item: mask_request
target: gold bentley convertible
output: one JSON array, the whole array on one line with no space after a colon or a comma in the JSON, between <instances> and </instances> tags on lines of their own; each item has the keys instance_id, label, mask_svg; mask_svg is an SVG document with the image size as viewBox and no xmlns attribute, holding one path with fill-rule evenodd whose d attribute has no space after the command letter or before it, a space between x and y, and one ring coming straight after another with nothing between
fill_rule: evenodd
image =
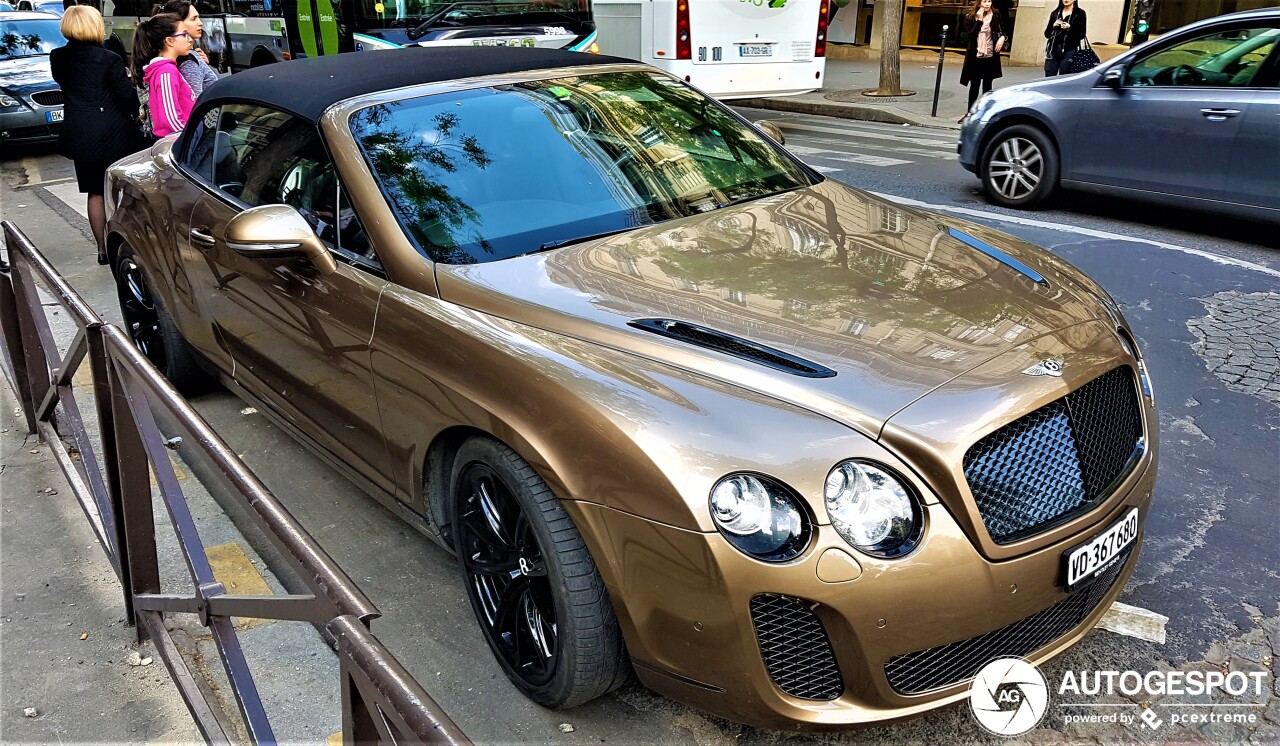
<instances>
[{"instance_id":1,"label":"gold bentley convertible","mask_svg":"<svg viewBox=\"0 0 1280 746\"><path fill-rule=\"evenodd\" d=\"M651 689L725 717L770 728L837 728L907 717L959 700L985 662L1012 655L1040 664L1080 640L1120 592L1136 563L1157 469L1156 410L1142 356L1118 307L1101 287L1056 256L988 228L904 207L824 178L787 153L778 138L661 71L621 59L544 50L449 47L310 59L243 72L215 84L199 101L186 130L109 169L109 247L124 317L135 344L182 390L219 380L323 453L388 507L456 555L471 606L498 663L522 693L548 707L575 706L616 688L633 670Z\"/></svg>"}]
</instances>

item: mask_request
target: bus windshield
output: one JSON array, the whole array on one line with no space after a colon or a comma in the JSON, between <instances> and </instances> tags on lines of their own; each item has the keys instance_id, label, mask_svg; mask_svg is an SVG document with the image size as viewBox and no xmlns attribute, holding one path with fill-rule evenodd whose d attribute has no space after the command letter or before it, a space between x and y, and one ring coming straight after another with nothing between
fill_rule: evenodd
<instances>
[{"instance_id":1,"label":"bus windshield","mask_svg":"<svg viewBox=\"0 0 1280 746\"><path fill-rule=\"evenodd\" d=\"M430 20L430 27L461 27L480 24L491 24L496 21L521 23L521 16L567 13L571 15L586 9L580 0L536 0L532 2L485 2L481 1L461 2L444 2L436 0L359 0L363 17L370 19L380 19L391 25L417 25Z\"/></svg>"}]
</instances>

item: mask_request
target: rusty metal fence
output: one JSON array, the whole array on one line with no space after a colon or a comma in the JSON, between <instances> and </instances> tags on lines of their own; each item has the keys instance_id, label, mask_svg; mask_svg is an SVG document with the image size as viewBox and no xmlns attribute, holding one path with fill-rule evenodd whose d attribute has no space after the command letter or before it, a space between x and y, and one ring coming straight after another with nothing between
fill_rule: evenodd
<instances>
[{"instance_id":1,"label":"rusty metal fence","mask_svg":"<svg viewBox=\"0 0 1280 746\"><path fill-rule=\"evenodd\" d=\"M253 743L275 743L272 728L230 617L309 622L325 626L336 641L341 673L343 739L346 744L427 742L464 745L470 741L367 627L380 613L224 442L134 346L121 328L103 322L15 225L5 220L1 225L12 269L8 278L0 274L0 329L8 364L5 371L21 403L28 430L47 442L121 583L127 615L135 623L139 640L151 639L207 742L231 744L234 740L196 682L164 622L165 613L194 613L211 633L234 695L245 732ZM215 468L220 485L245 502L246 512L310 590L310 594L251 596L230 594L215 578L177 476L154 413L180 425ZM180 545L193 590L185 594L162 594L153 502L152 476ZM42 305L38 282L69 315L78 328L65 354L60 354ZM101 449L95 449L72 380L86 359L91 370Z\"/></svg>"}]
</instances>

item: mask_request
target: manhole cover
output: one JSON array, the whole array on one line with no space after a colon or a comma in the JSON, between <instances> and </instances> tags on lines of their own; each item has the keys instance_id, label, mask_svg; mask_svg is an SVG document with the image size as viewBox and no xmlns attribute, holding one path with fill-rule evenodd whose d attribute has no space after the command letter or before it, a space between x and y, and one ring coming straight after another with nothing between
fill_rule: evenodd
<instances>
[{"instance_id":1,"label":"manhole cover","mask_svg":"<svg viewBox=\"0 0 1280 746\"><path fill-rule=\"evenodd\" d=\"M845 91L834 91L823 96L828 100L846 103L869 104L905 102L931 102L933 93L931 90L927 91L919 91L916 95L901 97L876 97L862 95L861 90L847 90ZM950 91L942 90L939 96L939 101L954 98L957 94Z\"/></svg>"}]
</instances>

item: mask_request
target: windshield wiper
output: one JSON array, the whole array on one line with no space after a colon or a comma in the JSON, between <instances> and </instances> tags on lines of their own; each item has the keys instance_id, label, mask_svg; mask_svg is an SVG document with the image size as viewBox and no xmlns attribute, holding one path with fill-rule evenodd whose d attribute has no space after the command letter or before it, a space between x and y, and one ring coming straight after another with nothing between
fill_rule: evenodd
<instances>
[{"instance_id":1,"label":"windshield wiper","mask_svg":"<svg viewBox=\"0 0 1280 746\"><path fill-rule=\"evenodd\" d=\"M411 40L415 40L425 35L436 23L442 19L455 8L461 5L490 4L494 4L494 0L488 0L488 2L473 2L453 2L449 3L442 9L430 15L422 22L407 33L407 37Z\"/></svg>"},{"instance_id":2,"label":"windshield wiper","mask_svg":"<svg viewBox=\"0 0 1280 746\"><path fill-rule=\"evenodd\" d=\"M640 226L630 226L614 230L556 241L549 241L540 245L539 249L522 254L521 256L542 252L566 246L603 238L631 231Z\"/></svg>"}]
</instances>

